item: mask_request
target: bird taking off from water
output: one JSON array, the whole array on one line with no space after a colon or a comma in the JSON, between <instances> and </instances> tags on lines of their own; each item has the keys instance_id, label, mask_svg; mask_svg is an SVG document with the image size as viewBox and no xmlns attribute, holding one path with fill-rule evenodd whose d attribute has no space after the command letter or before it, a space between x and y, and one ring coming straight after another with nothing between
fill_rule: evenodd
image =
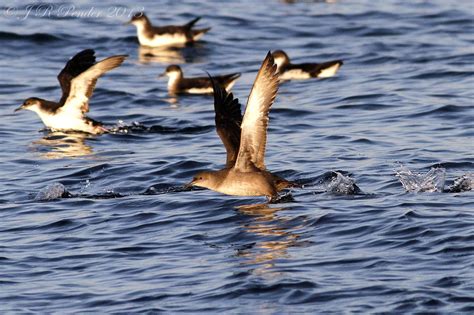
<instances>
[{"instance_id":1,"label":"bird taking off from water","mask_svg":"<svg viewBox=\"0 0 474 315\"><path fill-rule=\"evenodd\" d=\"M62 91L62 96L59 102L50 101L35 97L28 98L24 102L15 112L21 110L30 110L36 112L43 122L45 126L53 131L77 131L94 134L100 134L107 131L101 123L90 118L84 115L89 111L89 100L93 93L98 78L105 73L121 65L128 55L118 55L109 57L96 63L95 52L91 49L86 49L76 54L73 58L69 60L64 68L59 74L58 78Z\"/></svg>"}]
</instances>

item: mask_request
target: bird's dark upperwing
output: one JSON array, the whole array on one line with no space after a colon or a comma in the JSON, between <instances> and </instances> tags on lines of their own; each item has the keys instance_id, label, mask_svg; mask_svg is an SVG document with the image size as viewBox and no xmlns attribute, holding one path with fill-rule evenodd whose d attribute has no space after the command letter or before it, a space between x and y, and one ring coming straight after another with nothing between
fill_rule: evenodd
<instances>
[{"instance_id":1,"label":"bird's dark upperwing","mask_svg":"<svg viewBox=\"0 0 474 315\"><path fill-rule=\"evenodd\" d=\"M61 99L59 103L62 107L69 95L70 91L71 83L72 79L76 77L80 74L88 69L95 64L96 59L94 50L90 49L86 49L78 53L66 63L65 67L62 70L57 77L61 87L62 91L62 95Z\"/></svg>"},{"instance_id":2,"label":"bird's dark upperwing","mask_svg":"<svg viewBox=\"0 0 474 315\"><path fill-rule=\"evenodd\" d=\"M265 169L264 159L267 136L268 117L270 108L274 101L279 87L279 76L276 71L276 66L270 51L264 60L256 78L248 99L241 127L241 138L238 156L235 165L236 169L243 172L254 171L255 167L261 170Z\"/></svg>"},{"instance_id":3,"label":"bird's dark upperwing","mask_svg":"<svg viewBox=\"0 0 474 315\"><path fill-rule=\"evenodd\" d=\"M230 168L234 166L237 157L240 144L242 118L241 107L237 98L234 98L232 93L228 93L217 81L210 76L210 77L214 92L214 104L216 129L226 149L227 153L226 168Z\"/></svg>"}]
</instances>

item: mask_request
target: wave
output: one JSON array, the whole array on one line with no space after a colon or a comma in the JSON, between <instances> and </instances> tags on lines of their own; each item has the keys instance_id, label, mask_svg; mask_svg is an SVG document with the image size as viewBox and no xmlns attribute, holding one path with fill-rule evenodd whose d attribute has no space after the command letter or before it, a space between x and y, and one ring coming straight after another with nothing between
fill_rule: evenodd
<instances>
[{"instance_id":1,"label":"wave","mask_svg":"<svg viewBox=\"0 0 474 315\"><path fill-rule=\"evenodd\" d=\"M63 40L63 38L59 36L45 33L22 34L17 33L0 31L0 41L5 40L9 41L16 40L25 40L30 41L36 43L43 43L59 41Z\"/></svg>"}]
</instances>

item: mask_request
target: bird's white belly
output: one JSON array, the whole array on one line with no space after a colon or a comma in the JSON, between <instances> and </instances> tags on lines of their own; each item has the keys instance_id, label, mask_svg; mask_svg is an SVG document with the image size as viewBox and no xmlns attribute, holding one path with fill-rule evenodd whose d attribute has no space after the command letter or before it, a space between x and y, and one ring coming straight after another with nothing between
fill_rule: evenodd
<instances>
[{"instance_id":1,"label":"bird's white belly","mask_svg":"<svg viewBox=\"0 0 474 315\"><path fill-rule=\"evenodd\" d=\"M143 34L139 33L138 35L139 41L141 45L153 47L164 46L181 45L186 43L187 39L185 35L183 34L178 33L172 34L154 35L151 39Z\"/></svg>"},{"instance_id":2,"label":"bird's white belly","mask_svg":"<svg viewBox=\"0 0 474 315\"><path fill-rule=\"evenodd\" d=\"M196 34L193 36L193 41L197 41L206 33L204 32Z\"/></svg>"},{"instance_id":3,"label":"bird's white belly","mask_svg":"<svg viewBox=\"0 0 474 315\"><path fill-rule=\"evenodd\" d=\"M303 71L299 69L293 69L291 70L285 71L284 73L280 75L280 79L283 80L290 80L307 79L311 78L310 74L307 72Z\"/></svg>"},{"instance_id":4,"label":"bird's white belly","mask_svg":"<svg viewBox=\"0 0 474 315\"><path fill-rule=\"evenodd\" d=\"M186 90L187 93L194 94L204 94L213 93L213 89L210 87L208 88L193 88Z\"/></svg>"},{"instance_id":5,"label":"bird's white belly","mask_svg":"<svg viewBox=\"0 0 474 315\"><path fill-rule=\"evenodd\" d=\"M326 78L334 76L338 70L340 66L339 64L336 64L332 66L324 69L319 73L317 77L320 78Z\"/></svg>"},{"instance_id":6,"label":"bird's white belly","mask_svg":"<svg viewBox=\"0 0 474 315\"><path fill-rule=\"evenodd\" d=\"M88 124L87 124L85 120L76 116L67 115L60 112L55 115L44 115L40 116L45 126L53 130L71 130L82 131L92 133L94 132L94 128Z\"/></svg>"}]
</instances>

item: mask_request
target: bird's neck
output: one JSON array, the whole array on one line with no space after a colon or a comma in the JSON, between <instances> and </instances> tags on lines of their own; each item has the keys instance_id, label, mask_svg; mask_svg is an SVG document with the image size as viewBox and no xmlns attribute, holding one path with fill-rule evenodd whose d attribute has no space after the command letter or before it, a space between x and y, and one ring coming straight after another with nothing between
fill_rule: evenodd
<instances>
[{"instance_id":1,"label":"bird's neck","mask_svg":"<svg viewBox=\"0 0 474 315\"><path fill-rule=\"evenodd\" d=\"M282 58L275 58L275 63L277 66L277 72L281 72L280 73L285 70L285 69L288 65L290 63L288 59Z\"/></svg>"},{"instance_id":2,"label":"bird's neck","mask_svg":"<svg viewBox=\"0 0 474 315\"><path fill-rule=\"evenodd\" d=\"M171 90L175 90L177 87L179 81L183 78L183 74L179 72L175 72L168 74L168 89Z\"/></svg>"},{"instance_id":3,"label":"bird's neck","mask_svg":"<svg viewBox=\"0 0 474 315\"><path fill-rule=\"evenodd\" d=\"M148 19L147 19L142 22L135 24L137 31L137 36L140 37L145 36L150 37L149 34L151 34L152 25L151 24Z\"/></svg>"}]
</instances>

